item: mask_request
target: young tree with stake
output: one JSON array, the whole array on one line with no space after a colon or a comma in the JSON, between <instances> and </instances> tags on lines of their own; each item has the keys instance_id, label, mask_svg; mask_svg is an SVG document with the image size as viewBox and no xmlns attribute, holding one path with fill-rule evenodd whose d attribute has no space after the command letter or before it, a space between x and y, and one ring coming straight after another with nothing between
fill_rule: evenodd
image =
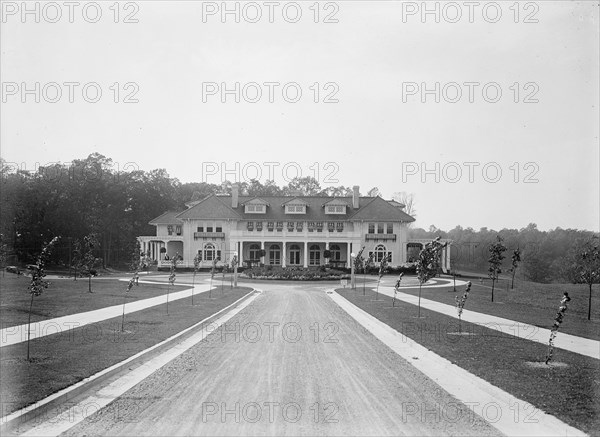
<instances>
[{"instance_id":1,"label":"young tree with stake","mask_svg":"<svg viewBox=\"0 0 600 437\"><path fill-rule=\"evenodd\" d=\"M38 257L35 267L32 272L31 280L28 289L31 295L28 319L27 355L27 360L30 361L30 344L31 328L30 330L32 309L34 297L41 295L44 290L48 287L50 283L44 279L46 275L45 270L45 265L51 253L51 251L56 242L58 241L59 237L55 237L43 247L42 251Z\"/></svg>"},{"instance_id":2,"label":"young tree with stake","mask_svg":"<svg viewBox=\"0 0 600 437\"><path fill-rule=\"evenodd\" d=\"M545 365L549 363L553 356L554 342L559 328L563 321L564 315L567 309L567 303L571 300L567 292L564 292L563 298L561 300L558 311L555 317L549 340L549 347L545 362Z\"/></svg>"},{"instance_id":3,"label":"young tree with stake","mask_svg":"<svg viewBox=\"0 0 600 437\"><path fill-rule=\"evenodd\" d=\"M466 288L461 298L459 300L458 296L455 296L455 300L458 314L459 322L459 332L462 332L461 325L461 319L462 313L472 285L470 281L467 284Z\"/></svg>"},{"instance_id":4,"label":"young tree with stake","mask_svg":"<svg viewBox=\"0 0 600 437\"><path fill-rule=\"evenodd\" d=\"M404 274L405 273L401 272L396 282L394 289L394 294L392 304L393 302L393 307L395 307L395 302L397 298L397 294L399 291L401 284L402 279Z\"/></svg>"},{"instance_id":5,"label":"young tree with stake","mask_svg":"<svg viewBox=\"0 0 600 437\"><path fill-rule=\"evenodd\" d=\"M511 267L510 271L512 275L511 282L511 289L514 289L514 283L516 271L518 267L518 265L521 260L521 253L519 248L518 248L513 251L513 253L511 259Z\"/></svg>"},{"instance_id":6,"label":"young tree with stake","mask_svg":"<svg viewBox=\"0 0 600 437\"><path fill-rule=\"evenodd\" d=\"M169 313L169 299L170 287L174 285L176 278L176 272L177 264L181 256L177 253L171 258L170 274L168 278L168 282L167 301L167 307L166 305L167 312L167 316Z\"/></svg>"},{"instance_id":7,"label":"young tree with stake","mask_svg":"<svg viewBox=\"0 0 600 437\"><path fill-rule=\"evenodd\" d=\"M498 235L495 243L490 244L489 249L490 256L488 260L489 264L488 272L488 276L492 279L492 284L491 301L494 302L494 291L496 282L499 278L499 274L502 272L501 268L502 262L505 257L503 253L507 250L506 246L503 243L503 239Z\"/></svg>"},{"instance_id":8,"label":"young tree with stake","mask_svg":"<svg viewBox=\"0 0 600 437\"><path fill-rule=\"evenodd\" d=\"M379 299L378 298L378 290L380 283L380 282L388 267L388 263L391 258L391 254L389 255L384 256L380 263L378 274L378 280L376 290L376 296L375 300Z\"/></svg>"},{"instance_id":9,"label":"young tree with stake","mask_svg":"<svg viewBox=\"0 0 600 437\"><path fill-rule=\"evenodd\" d=\"M594 235L585 241L579 241L573 249L568 254L566 258L567 268L567 276L574 284L585 284L589 286L588 309L587 319L591 321L592 293L592 285L600 283L600 259L599 240L598 236Z\"/></svg>"},{"instance_id":10,"label":"young tree with stake","mask_svg":"<svg viewBox=\"0 0 600 437\"><path fill-rule=\"evenodd\" d=\"M416 265L416 270L419 283L418 306L418 316L420 319L420 311L421 293L422 285L437 274L437 269L439 265L438 259L439 259L442 250L446 247L448 243L441 243L441 237L438 237L427 244L420 250Z\"/></svg>"},{"instance_id":11,"label":"young tree with stake","mask_svg":"<svg viewBox=\"0 0 600 437\"><path fill-rule=\"evenodd\" d=\"M194 304L193 300L194 298L195 279L197 272L198 272L201 261L201 255L199 251L194 258L193 262L194 264L193 280L192 289L192 297L191 301L193 307Z\"/></svg>"}]
</instances>

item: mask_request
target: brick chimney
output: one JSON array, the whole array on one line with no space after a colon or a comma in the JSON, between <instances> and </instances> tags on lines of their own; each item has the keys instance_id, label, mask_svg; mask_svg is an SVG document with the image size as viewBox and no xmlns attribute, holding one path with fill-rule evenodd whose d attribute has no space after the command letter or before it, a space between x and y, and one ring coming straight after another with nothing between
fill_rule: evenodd
<instances>
[{"instance_id":1,"label":"brick chimney","mask_svg":"<svg viewBox=\"0 0 600 437\"><path fill-rule=\"evenodd\" d=\"M353 186L353 207L354 209L358 209L359 207L359 195L360 197L359 190L359 186Z\"/></svg>"},{"instance_id":2,"label":"brick chimney","mask_svg":"<svg viewBox=\"0 0 600 437\"><path fill-rule=\"evenodd\" d=\"M239 185L236 183L235 182L232 186L232 208L237 208L239 203Z\"/></svg>"}]
</instances>

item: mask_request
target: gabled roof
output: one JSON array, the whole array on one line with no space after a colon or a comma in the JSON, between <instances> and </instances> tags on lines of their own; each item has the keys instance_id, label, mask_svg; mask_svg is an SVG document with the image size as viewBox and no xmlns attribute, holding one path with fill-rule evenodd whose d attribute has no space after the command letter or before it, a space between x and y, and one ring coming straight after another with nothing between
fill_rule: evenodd
<instances>
[{"instance_id":1,"label":"gabled roof","mask_svg":"<svg viewBox=\"0 0 600 437\"><path fill-rule=\"evenodd\" d=\"M333 206L347 206L349 205L348 201L347 201L343 198L335 197L337 198L333 198L330 200L325 202L322 206L330 205Z\"/></svg>"},{"instance_id":2,"label":"gabled roof","mask_svg":"<svg viewBox=\"0 0 600 437\"><path fill-rule=\"evenodd\" d=\"M287 201L282 203L282 206L289 204L296 205L303 205L308 206L309 204L308 202L303 199L299 197L294 197Z\"/></svg>"},{"instance_id":3,"label":"gabled roof","mask_svg":"<svg viewBox=\"0 0 600 437\"><path fill-rule=\"evenodd\" d=\"M178 224L184 223L176 217L181 212L177 211L168 211L153 219L148 223L154 225L158 225L165 224L169 225Z\"/></svg>"},{"instance_id":4,"label":"gabled roof","mask_svg":"<svg viewBox=\"0 0 600 437\"><path fill-rule=\"evenodd\" d=\"M374 221L378 220L383 221L391 221L412 222L416 220L397 207L393 206L387 201L377 196L378 197L373 197L357 211L349 217L349 220L355 221L359 220L370 221Z\"/></svg>"},{"instance_id":5,"label":"gabled roof","mask_svg":"<svg viewBox=\"0 0 600 437\"><path fill-rule=\"evenodd\" d=\"M243 205L248 204L258 204L263 205L270 206L269 202L263 199L258 197L254 197L249 199L244 202L239 202ZM227 198L230 199L230 197Z\"/></svg>"},{"instance_id":6,"label":"gabled roof","mask_svg":"<svg viewBox=\"0 0 600 437\"><path fill-rule=\"evenodd\" d=\"M225 201L215 195L209 195L190 208L177 215L177 218L182 219L239 219L241 218L240 214L230 207L230 197L225 198Z\"/></svg>"}]
</instances>

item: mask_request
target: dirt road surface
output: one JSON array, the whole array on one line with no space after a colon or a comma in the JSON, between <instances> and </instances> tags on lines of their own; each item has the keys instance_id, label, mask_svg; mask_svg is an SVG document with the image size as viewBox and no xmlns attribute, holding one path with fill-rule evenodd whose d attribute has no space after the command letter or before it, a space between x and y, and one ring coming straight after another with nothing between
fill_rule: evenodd
<instances>
[{"instance_id":1,"label":"dirt road surface","mask_svg":"<svg viewBox=\"0 0 600 437\"><path fill-rule=\"evenodd\" d=\"M265 291L255 301L208 338L153 374L114 402L69 430L67 435L479 435L499 435L498 431L485 422L394 353L340 309L324 292L326 287L312 285L282 286L268 284L261 288Z\"/></svg>"}]
</instances>

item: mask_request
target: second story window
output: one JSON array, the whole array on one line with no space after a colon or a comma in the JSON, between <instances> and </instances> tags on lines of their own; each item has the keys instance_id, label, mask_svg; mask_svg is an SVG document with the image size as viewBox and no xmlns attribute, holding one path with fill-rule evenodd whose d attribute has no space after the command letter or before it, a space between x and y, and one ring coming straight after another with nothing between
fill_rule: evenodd
<instances>
[{"instance_id":1,"label":"second story window","mask_svg":"<svg viewBox=\"0 0 600 437\"><path fill-rule=\"evenodd\" d=\"M393 234L393 225L392 223L388 223L387 226L387 234Z\"/></svg>"},{"instance_id":2,"label":"second story window","mask_svg":"<svg viewBox=\"0 0 600 437\"><path fill-rule=\"evenodd\" d=\"M207 232L213 232L213 227L211 226L207 226L206 231Z\"/></svg>"},{"instance_id":3,"label":"second story window","mask_svg":"<svg viewBox=\"0 0 600 437\"><path fill-rule=\"evenodd\" d=\"M178 225L176 227L176 233L178 236L182 235L182 226Z\"/></svg>"},{"instance_id":4,"label":"second story window","mask_svg":"<svg viewBox=\"0 0 600 437\"><path fill-rule=\"evenodd\" d=\"M215 231L221 233L222 231L223 233L222 228L221 226L217 226Z\"/></svg>"},{"instance_id":5,"label":"second story window","mask_svg":"<svg viewBox=\"0 0 600 437\"><path fill-rule=\"evenodd\" d=\"M173 227L172 225L168 225L167 227L168 235L173 235Z\"/></svg>"},{"instance_id":6,"label":"second story window","mask_svg":"<svg viewBox=\"0 0 600 437\"><path fill-rule=\"evenodd\" d=\"M197 226L197 232L204 232L204 228L203 226L199 226L198 228Z\"/></svg>"},{"instance_id":7,"label":"second story window","mask_svg":"<svg viewBox=\"0 0 600 437\"><path fill-rule=\"evenodd\" d=\"M368 226L368 233L370 234L374 234L375 232L375 224L373 223L369 223Z\"/></svg>"},{"instance_id":8,"label":"second story window","mask_svg":"<svg viewBox=\"0 0 600 437\"><path fill-rule=\"evenodd\" d=\"M384 232L384 224L382 223L378 223L377 229L377 233L379 234L383 234Z\"/></svg>"}]
</instances>

